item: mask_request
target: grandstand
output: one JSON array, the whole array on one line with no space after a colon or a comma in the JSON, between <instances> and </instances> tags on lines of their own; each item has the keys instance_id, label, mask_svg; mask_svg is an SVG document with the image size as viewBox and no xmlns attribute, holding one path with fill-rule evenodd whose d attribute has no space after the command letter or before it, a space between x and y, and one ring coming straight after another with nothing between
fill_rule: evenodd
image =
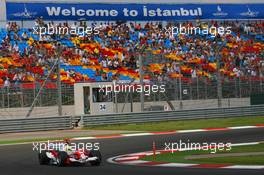
<instances>
[{"instance_id":1,"label":"grandstand","mask_svg":"<svg viewBox=\"0 0 264 175\"><path fill-rule=\"evenodd\" d=\"M263 93L264 88L263 83L264 62L263 58L264 42L264 23L263 19L245 20L228 20L224 21L199 19L171 21L90 21L82 20L52 21L39 17L34 20L24 22L11 20L5 21L5 26L0 29L0 81L2 96L1 105L4 110L14 107L30 107L36 96L38 101L35 105L39 107L57 105L57 89L58 69L53 67L59 56L60 60L60 80L62 84L62 100L64 105L73 105L73 84L81 82L121 81L128 82L140 82L140 71L139 58L141 48L144 44L143 61L144 81L153 84L157 83L166 85L166 95L157 95L153 94L149 97L145 97L145 101L155 106L153 101L172 101L177 106L178 102L184 100L191 100L185 104L189 108L211 107L212 101L205 102L203 106L199 106L200 101L194 102L192 100L203 100L219 98L218 90L219 82L221 86L221 98L231 99L239 98L233 106L249 105L249 98L252 93ZM100 26L99 34L81 36L77 33L71 34L64 32L58 35L49 35L47 31L44 35L35 34L29 23L42 27L50 26L67 28L74 27ZM220 26L231 27L232 33L223 35L211 33L207 34L185 35L179 34L171 35L165 32L166 29L180 25L185 28L195 26L203 29ZM126 100L126 94L119 94L118 102L122 104L132 100ZM135 93L132 102L140 102L139 96ZM40 113L45 114L45 110L39 109ZM232 106L228 100L225 106ZM40 94L40 90L43 84L43 89Z\"/></svg>"}]
</instances>

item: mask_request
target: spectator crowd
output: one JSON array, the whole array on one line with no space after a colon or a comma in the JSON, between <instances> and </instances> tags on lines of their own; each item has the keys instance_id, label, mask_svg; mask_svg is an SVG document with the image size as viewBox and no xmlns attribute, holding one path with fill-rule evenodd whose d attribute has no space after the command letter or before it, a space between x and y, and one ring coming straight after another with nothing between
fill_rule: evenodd
<instances>
[{"instance_id":1,"label":"spectator crowd","mask_svg":"<svg viewBox=\"0 0 264 175\"><path fill-rule=\"evenodd\" d=\"M205 78L211 80L215 79L218 71L220 71L222 76L228 79L230 78L251 77L258 79L263 77L264 67L264 38L263 34L264 30L264 21L252 21L248 22L238 21L214 21L200 22L202 21L164 23L156 22L118 22L114 23L104 22L98 22L88 23L84 21L71 23L64 23L44 22L40 17L35 21L35 25L44 27L48 25L58 27L86 26L91 25L91 27L100 26L100 30L98 34L81 36L77 34L68 34L64 33L51 35L44 35L40 37L36 34L34 34L32 28L22 28L15 22L8 22L5 28L0 30L0 83L4 86L10 86L10 82L17 85L23 82L28 82L43 81L48 77L52 80L57 80L57 67L54 65L59 57L61 68L60 73L60 77L63 82L71 84L82 81L107 81L123 79L139 79L139 53L144 57L143 62L144 78L152 81L156 80L161 81L179 78L187 79L198 78ZM180 26L190 27L194 26L203 29L213 26L231 27L231 34L218 34L214 36L210 34L176 34L172 35L164 30L171 27Z\"/></svg>"}]
</instances>

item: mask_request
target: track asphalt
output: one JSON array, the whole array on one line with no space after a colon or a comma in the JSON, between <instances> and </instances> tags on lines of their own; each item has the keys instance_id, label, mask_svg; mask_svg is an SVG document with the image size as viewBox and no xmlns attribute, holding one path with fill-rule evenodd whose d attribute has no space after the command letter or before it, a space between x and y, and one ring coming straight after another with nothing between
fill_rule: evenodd
<instances>
[{"instance_id":1,"label":"track asphalt","mask_svg":"<svg viewBox=\"0 0 264 175\"><path fill-rule=\"evenodd\" d=\"M38 164L37 153L32 150L32 144L5 146L0 147L0 167L1 175L77 175L85 175L89 174L96 175L213 175L264 175L263 170L218 169L208 169L200 168L196 169L188 168L151 167L138 167L126 165L119 165L111 164L106 161L108 158L124 154L147 151L152 149L152 142L155 141L158 149L164 149L164 142L179 142L180 139L184 142L190 142L199 143L206 142L210 143L214 142L218 143L221 142L242 143L260 141L264 141L264 128L257 128L255 129L229 130L210 131L206 132L184 133L180 133L164 135L155 135L132 137L113 138L105 139L81 140L81 142L89 142L93 143L98 142L100 143L100 149L103 156L103 161L101 166L97 167L90 167L89 165L82 167L70 167L42 166Z\"/></svg>"}]
</instances>

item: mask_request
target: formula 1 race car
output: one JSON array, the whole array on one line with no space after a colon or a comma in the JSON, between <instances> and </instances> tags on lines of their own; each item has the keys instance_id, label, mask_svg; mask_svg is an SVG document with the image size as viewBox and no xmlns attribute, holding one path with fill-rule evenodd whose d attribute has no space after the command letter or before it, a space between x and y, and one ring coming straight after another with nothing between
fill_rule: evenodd
<instances>
[{"instance_id":1,"label":"formula 1 race car","mask_svg":"<svg viewBox=\"0 0 264 175\"><path fill-rule=\"evenodd\" d=\"M69 151L51 150L43 150L45 151L41 151L38 155L40 165L45 165L45 164L61 166L72 165L84 165L89 162L92 166L99 166L102 160L102 158L101 154L99 150L89 150L91 151L85 150L79 150L68 152Z\"/></svg>"}]
</instances>

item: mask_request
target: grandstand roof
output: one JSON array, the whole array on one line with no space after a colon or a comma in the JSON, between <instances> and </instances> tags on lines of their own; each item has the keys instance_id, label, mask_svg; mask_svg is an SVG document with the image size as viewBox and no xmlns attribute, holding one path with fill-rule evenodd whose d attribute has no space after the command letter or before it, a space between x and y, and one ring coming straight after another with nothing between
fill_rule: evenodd
<instances>
[{"instance_id":1,"label":"grandstand roof","mask_svg":"<svg viewBox=\"0 0 264 175\"><path fill-rule=\"evenodd\" d=\"M233 3L237 4L248 3L263 3L263 0L213 0L215 1L209 0L184 0L186 1L178 0L164 0L166 1L162 1L163 5L165 3L181 4L196 3L205 3L214 4ZM104 3L145 3L160 3L162 2L159 0L99 0L101 1L95 0L89 0L89 2L86 0L54 0L53 3L99 3L97 2ZM48 2L50 3L52 1L48 0L5 0L8 2Z\"/></svg>"}]
</instances>

